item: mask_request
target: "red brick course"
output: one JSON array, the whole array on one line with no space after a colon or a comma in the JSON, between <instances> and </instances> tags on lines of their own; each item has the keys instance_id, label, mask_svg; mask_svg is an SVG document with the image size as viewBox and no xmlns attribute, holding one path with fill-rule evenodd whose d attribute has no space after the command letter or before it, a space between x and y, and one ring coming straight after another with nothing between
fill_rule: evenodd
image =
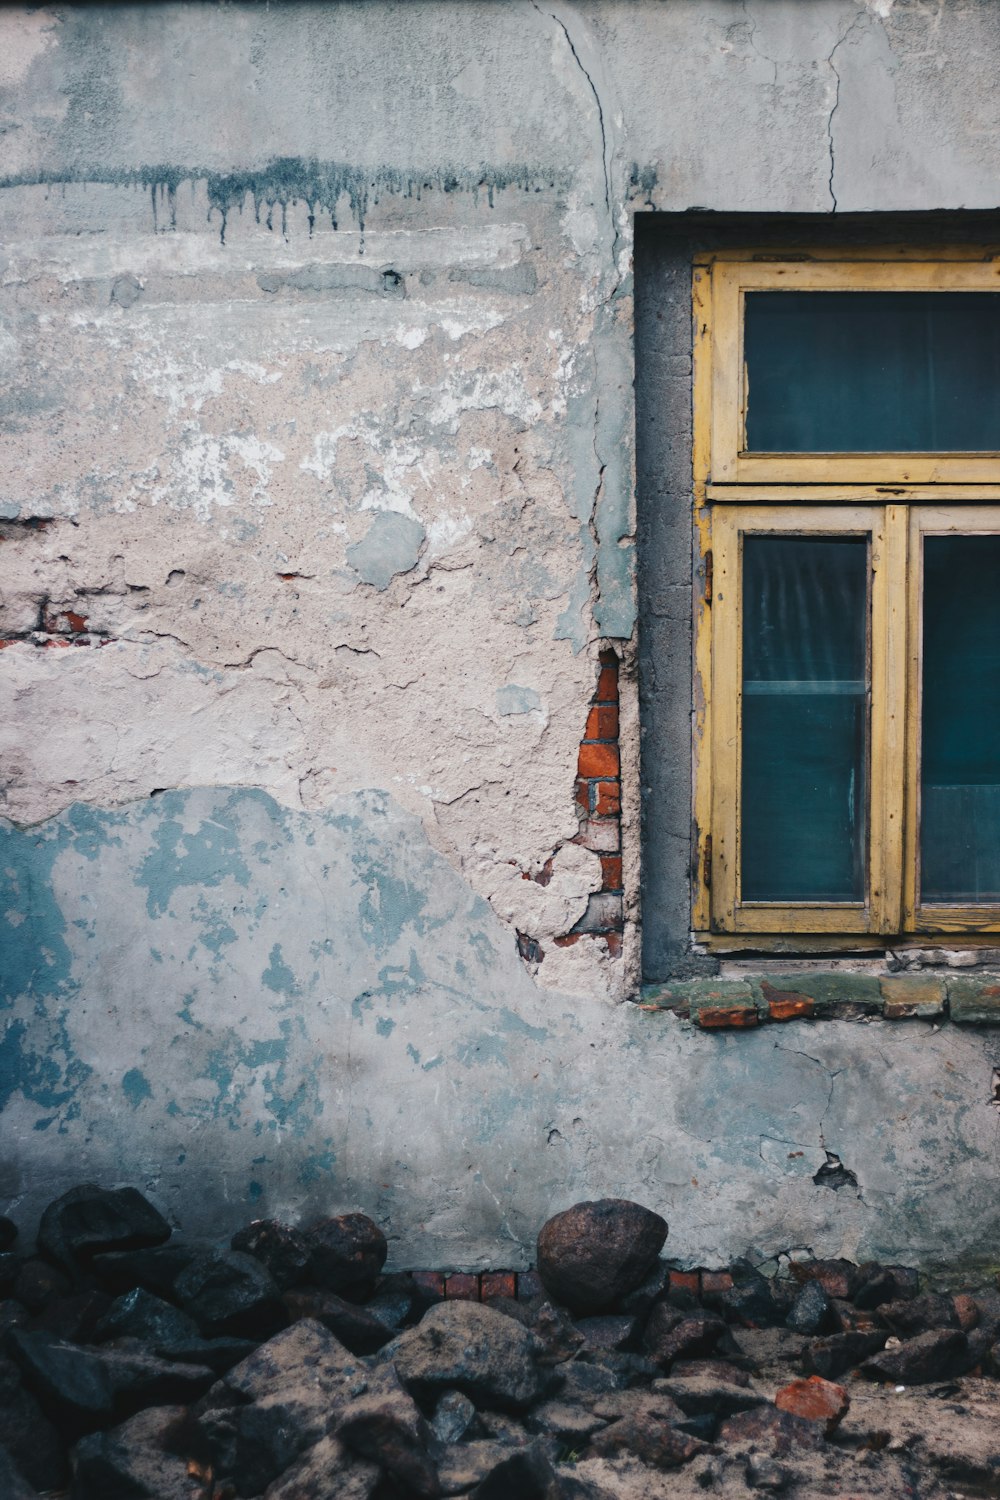
<instances>
[{"instance_id":1,"label":"red brick course","mask_svg":"<svg viewBox=\"0 0 1000 1500\"><path fill-rule=\"evenodd\" d=\"M579 751L575 799L582 816L576 841L601 855L602 879L600 890L591 897L587 912L570 934L556 940L558 946L566 946L585 935L603 939L610 956L617 958L622 952L623 912L623 883L620 818L621 802L619 734L619 658L613 649L600 652L598 680Z\"/></svg>"}]
</instances>

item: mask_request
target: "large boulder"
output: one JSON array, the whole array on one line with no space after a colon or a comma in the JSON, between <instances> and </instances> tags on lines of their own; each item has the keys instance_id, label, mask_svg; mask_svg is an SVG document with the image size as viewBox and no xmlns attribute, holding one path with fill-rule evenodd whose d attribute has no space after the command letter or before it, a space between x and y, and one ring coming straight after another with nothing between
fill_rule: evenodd
<instances>
[{"instance_id":1,"label":"large boulder","mask_svg":"<svg viewBox=\"0 0 1000 1500\"><path fill-rule=\"evenodd\" d=\"M668 1233L667 1223L661 1216L629 1200L607 1199L580 1203L548 1220L537 1237L537 1269L548 1294L578 1313L599 1313L611 1307L640 1286L656 1261Z\"/></svg>"},{"instance_id":2,"label":"large boulder","mask_svg":"<svg viewBox=\"0 0 1000 1500\"><path fill-rule=\"evenodd\" d=\"M177 1278L172 1291L182 1307L208 1336L228 1335L262 1339L267 1338L284 1326L288 1319L276 1285L266 1268L252 1256L232 1251L221 1251L195 1259Z\"/></svg>"},{"instance_id":3,"label":"large boulder","mask_svg":"<svg viewBox=\"0 0 1000 1500\"><path fill-rule=\"evenodd\" d=\"M309 1226L302 1234L309 1251L307 1275L303 1278L313 1285L346 1297L363 1298L373 1291L387 1256L387 1242L381 1230L368 1216L360 1213L349 1213L324 1219Z\"/></svg>"},{"instance_id":4,"label":"large boulder","mask_svg":"<svg viewBox=\"0 0 1000 1500\"><path fill-rule=\"evenodd\" d=\"M428 1310L419 1324L403 1334L388 1350L402 1380L419 1400L431 1401L448 1389L461 1390L479 1406L516 1410L527 1408L542 1395L550 1376L537 1365L540 1346L534 1335L515 1320L485 1305L457 1300L440 1303Z\"/></svg>"},{"instance_id":5,"label":"large boulder","mask_svg":"<svg viewBox=\"0 0 1000 1500\"><path fill-rule=\"evenodd\" d=\"M162 1215L134 1188L105 1189L95 1184L83 1184L67 1192L48 1206L42 1216L37 1237L37 1246L40 1254L58 1266L76 1272L98 1253L139 1249L161 1245L170 1237L171 1227Z\"/></svg>"},{"instance_id":6,"label":"large boulder","mask_svg":"<svg viewBox=\"0 0 1000 1500\"><path fill-rule=\"evenodd\" d=\"M249 1357L228 1371L196 1406L193 1413L217 1478L232 1482L238 1495L256 1495L277 1479L328 1432L338 1411L369 1388L370 1373L322 1324L302 1319L255 1350Z\"/></svg>"},{"instance_id":7,"label":"large boulder","mask_svg":"<svg viewBox=\"0 0 1000 1500\"><path fill-rule=\"evenodd\" d=\"M402 1387L392 1366L385 1366L374 1378L367 1392L350 1403L336 1425L335 1434L348 1448L361 1457L377 1463L394 1479L407 1495L433 1500L440 1495L438 1469L430 1453L432 1433L412 1398Z\"/></svg>"}]
</instances>

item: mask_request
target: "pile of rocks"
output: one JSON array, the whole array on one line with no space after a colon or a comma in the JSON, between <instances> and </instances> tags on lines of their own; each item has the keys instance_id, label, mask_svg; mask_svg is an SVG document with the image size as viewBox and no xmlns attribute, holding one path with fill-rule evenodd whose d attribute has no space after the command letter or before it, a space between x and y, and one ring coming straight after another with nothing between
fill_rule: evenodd
<instances>
[{"instance_id":1,"label":"pile of rocks","mask_svg":"<svg viewBox=\"0 0 1000 1500\"><path fill-rule=\"evenodd\" d=\"M387 1245L378 1227L361 1213L335 1216L298 1229L265 1220L248 1225L225 1248L176 1240L158 1212L136 1190L82 1186L45 1210L32 1257L15 1254L16 1230L0 1219L0 1493L8 1500L67 1493L75 1500L403 1500L465 1495L480 1500L589 1500L767 1493L912 1497L999 1493L1000 1291L922 1295L915 1273L902 1267L816 1260L792 1263L788 1278L766 1278L747 1262L701 1280L669 1269L659 1257L668 1231L662 1217L619 1199L580 1204L548 1221L538 1238L538 1294L480 1302L432 1299L424 1277L383 1273Z\"/></svg>"}]
</instances>

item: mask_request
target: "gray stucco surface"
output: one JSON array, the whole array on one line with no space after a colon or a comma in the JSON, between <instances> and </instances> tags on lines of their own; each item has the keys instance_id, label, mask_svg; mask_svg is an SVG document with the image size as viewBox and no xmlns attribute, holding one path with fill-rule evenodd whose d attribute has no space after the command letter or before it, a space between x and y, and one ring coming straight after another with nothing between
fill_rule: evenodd
<instances>
[{"instance_id":1,"label":"gray stucco surface","mask_svg":"<svg viewBox=\"0 0 1000 1500\"><path fill-rule=\"evenodd\" d=\"M710 1265L736 1243L763 1257L794 1246L859 1257L903 1254L931 1264L989 1259L1000 1225L995 1183L997 1116L989 1101L989 1037L916 1023L869 1027L835 1022L707 1039L671 1016L538 989L523 970L501 922L428 844L419 824L382 793L357 793L315 813L292 812L258 791L176 791L110 812L79 805L31 831L4 830L5 999L13 1003L0 1072L8 1153L0 1191L29 1221L50 1195L80 1179L133 1180L189 1231L218 1235L259 1214L314 1215L334 1204L362 1207L386 1227L395 1265L524 1265L541 1220L586 1194L635 1196L669 1218L671 1255ZM859 1189L829 1190L811 1180L832 1151L858 1176ZM30 891L33 922L10 924Z\"/></svg>"},{"instance_id":2,"label":"gray stucco surface","mask_svg":"<svg viewBox=\"0 0 1000 1500\"><path fill-rule=\"evenodd\" d=\"M636 215L918 212L996 207L1000 9L990 0L711 0L370 4L9 6L0 11L0 415L0 681L6 899L0 985L8 1013L3 1056L4 1195L21 1222L74 1180L134 1181L189 1229L222 1230L251 1215L365 1207L387 1228L395 1264L520 1265L544 1216L584 1195L633 1195L668 1214L673 1252L697 1262L809 1243L817 1252L976 1261L996 1243L996 1114L988 1102L993 1034L834 1023L715 1038L629 1005L640 979L639 708L636 664L633 245ZM564 942L602 881L599 856L579 843L573 777L603 646L620 651L625 928L621 957L599 936ZM662 573L647 573L642 672L681 746L691 707L682 683L691 609L684 515ZM689 772L683 749L660 772L662 830L645 853L646 888L671 902L649 951L669 967L683 951ZM639 332L639 422L675 434L668 472L648 444L638 499L656 508L684 490L690 354L683 337L647 388ZM828 1148L858 1174L861 1198L812 1183ZM686 299L685 275L645 281L646 321ZM522 963L517 932L545 957Z\"/></svg>"}]
</instances>

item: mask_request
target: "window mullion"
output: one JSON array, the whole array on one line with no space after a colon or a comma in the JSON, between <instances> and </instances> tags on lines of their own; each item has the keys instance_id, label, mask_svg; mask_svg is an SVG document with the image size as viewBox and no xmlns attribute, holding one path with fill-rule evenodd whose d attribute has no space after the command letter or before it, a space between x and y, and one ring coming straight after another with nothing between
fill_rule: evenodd
<instances>
[{"instance_id":1,"label":"window mullion","mask_svg":"<svg viewBox=\"0 0 1000 1500\"><path fill-rule=\"evenodd\" d=\"M888 505L873 537L871 684L872 699L870 761L871 795L870 846L871 931L892 934L901 929L904 878L904 840L906 787L907 695L907 578L908 522L906 506Z\"/></svg>"}]
</instances>

